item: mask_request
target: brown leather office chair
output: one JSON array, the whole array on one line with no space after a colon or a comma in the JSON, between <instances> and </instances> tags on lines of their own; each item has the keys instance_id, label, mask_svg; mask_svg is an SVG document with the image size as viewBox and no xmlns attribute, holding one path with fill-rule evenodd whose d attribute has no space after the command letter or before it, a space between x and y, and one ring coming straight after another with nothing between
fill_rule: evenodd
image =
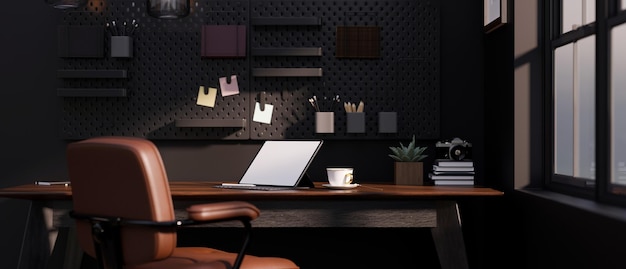
<instances>
[{"instance_id":1,"label":"brown leather office chair","mask_svg":"<svg viewBox=\"0 0 626 269\"><path fill-rule=\"evenodd\" d=\"M68 167L72 190L73 208L71 215L76 221L77 236L82 249L97 260L101 268L112 269L207 269L220 268L277 269L300 268L288 259L276 257L259 257L245 254L251 228L251 221L258 217L260 212L254 205L243 201L221 202L194 205L187 208L188 217L182 220L176 219L167 176L159 151L153 143L146 139L130 137L96 137L68 144L67 152ZM228 220L237 220L242 221L246 236L239 253L231 253L207 247L177 247L176 229L183 226Z\"/></svg>"}]
</instances>

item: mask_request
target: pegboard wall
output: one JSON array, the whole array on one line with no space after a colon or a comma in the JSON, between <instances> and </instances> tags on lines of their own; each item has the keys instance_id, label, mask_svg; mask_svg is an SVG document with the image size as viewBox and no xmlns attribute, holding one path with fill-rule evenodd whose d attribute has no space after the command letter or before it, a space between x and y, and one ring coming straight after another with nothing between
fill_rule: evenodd
<instances>
[{"instance_id":1,"label":"pegboard wall","mask_svg":"<svg viewBox=\"0 0 626 269\"><path fill-rule=\"evenodd\" d=\"M83 57L59 57L60 96L63 100L61 131L65 139L79 139L102 135L124 135L160 139L296 139L311 138L334 139L368 139L401 138L435 139L439 137L440 106L439 55L440 10L437 0L355 0L351 1L301 0L297 1L263 0L234 1L192 0L190 16L180 19L169 20L152 18L146 13L146 1L113 0L99 1L92 0L86 7L64 13L60 27L100 27L104 31L102 55ZM206 25L243 25L246 29L246 53L244 57L201 57L202 29ZM337 26L379 27L380 54L376 57L336 57ZM132 57L111 57L110 34L105 25L114 21L119 25L134 21L139 25L132 35ZM237 76L240 94L227 96L217 95L214 108L196 104L200 86L220 88L219 77ZM343 102L358 103L364 101L364 131L348 132ZM314 96L325 106L322 110L334 112L334 133L316 132L315 109L308 101ZM252 120L256 102L273 105L270 124ZM379 112L396 112L397 130L390 132L380 132ZM337 96L341 101L333 105L323 101ZM312 72L292 74L291 70L308 70ZM102 74L113 69L114 75ZM293 52L293 48L309 50ZM184 121L191 124L176 124Z\"/></svg>"}]
</instances>

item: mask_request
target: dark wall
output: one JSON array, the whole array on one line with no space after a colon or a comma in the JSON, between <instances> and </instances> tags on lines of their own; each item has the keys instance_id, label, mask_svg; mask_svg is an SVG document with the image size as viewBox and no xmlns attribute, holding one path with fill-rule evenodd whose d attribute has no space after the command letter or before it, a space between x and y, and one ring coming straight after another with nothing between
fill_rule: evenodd
<instances>
[{"instance_id":1,"label":"dark wall","mask_svg":"<svg viewBox=\"0 0 626 269\"><path fill-rule=\"evenodd\" d=\"M56 36L55 23L57 15L40 1L18 1L7 5L1 12L0 17L2 24L12 26L7 28L7 34L15 42L2 42L0 67L2 72L0 83L3 87L0 91L0 101L2 125L0 137L1 152L0 157L0 185L4 187L13 185L30 183L39 178L65 178L63 151L66 142L59 139L57 112L60 106L55 90L57 81L55 72L56 54ZM0 213L3 217L0 227L1 249L0 259L4 268L17 268L18 258L21 249L21 243L30 203L23 201L0 199Z\"/></svg>"},{"instance_id":2,"label":"dark wall","mask_svg":"<svg viewBox=\"0 0 626 269\"><path fill-rule=\"evenodd\" d=\"M485 131L484 136L486 145L485 164L486 162L485 177L486 185L505 191L505 197L497 202L485 205L487 212L498 212L496 216L489 216L489 220L484 224L490 232L485 234L484 238L489 258L485 260L487 268L495 268L506 262L508 268L523 268L523 258L517 256L511 249L516 249L522 243L520 235L515 232L521 228L519 211L513 210L511 206L512 200L509 194L512 190L514 175L514 119L513 50L513 26L510 22L485 35L484 45L485 49Z\"/></svg>"},{"instance_id":3,"label":"dark wall","mask_svg":"<svg viewBox=\"0 0 626 269\"><path fill-rule=\"evenodd\" d=\"M502 262L506 262L508 268L526 268L530 269L555 268L623 268L621 254L624 250L623 242L626 240L624 230L624 222L573 207L554 200L523 193L519 193L514 190L514 168L515 154L513 150L515 134L513 129L514 109L515 104L513 74L514 68L529 65L532 70L530 81L524 81L523 85L532 85L531 101L534 105L530 116L533 120L531 135L532 166L531 177L539 182L531 182L540 186L543 179L543 171L540 167L543 155L540 141L543 136L541 127L543 86L542 76L543 72L541 47L513 58L513 25L508 25L485 36L485 65L486 89L485 106L486 128L485 137L488 142L485 161L489 167L486 178L490 185L505 190L504 203L497 205L488 205L503 219L508 219L498 228L492 225L491 232L487 234L485 241L496 243L496 247L488 247L489 264L486 268L493 268ZM522 14L528 19L542 13L538 10L524 9L537 12L533 14ZM538 19L537 27L542 27L541 20ZM532 1L527 1L528 6L534 6ZM541 4L545 1L534 1ZM542 29L536 29L540 34Z\"/></svg>"},{"instance_id":4,"label":"dark wall","mask_svg":"<svg viewBox=\"0 0 626 269\"><path fill-rule=\"evenodd\" d=\"M56 89L61 83L56 77L57 61L56 28L60 20L60 11L47 7L41 0L31 1L11 1L4 3L0 20L6 26L4 42L0 43L2 54L0 84L3 88L0 92L0 103L3 127L0 136L3 151L0 155L0 187L22 184L29 184L36 180L45 179L49 180L66 178L64 150L68 141L62 140L59 129L62 99L56 96ZM460 137L473 142L478 182L486 182L482 176L485 166L483 55L482 1L441 1L441 139ZM200 180L209 179L233 181L242 174L246 163L258 147L258 141L155 141L161 150L170 180ZM356 168L355 175L360 182L381 181L391 182L393 175L393 162L388 156L388 146L397 145L397 140L369 141L327 141L309 171L315 181L324 180L323 167L330 165L350 165ZM0 260L3 268L17 268L21 239L26 225L29 202L0 198L0 214L5 216L0 224ZM468 220L466 224L470 262L480 268L484 258L484 236L490 232L482 223L491 215L488 204L468 202L463 208L464 218ZM428 233L419 233L411 240L418 243L425 242L427 249L432 243ZM417 142L434 147L435 140ZM358 252L358 248L351 251Z\"/></svg>"},{"instance_id":5,"label":"dark wall","mask_svg":"<svg viewBox=\"0 0 626 269\"><path fill-rule=\"evenodd\" d=\"M565 268L601 268L612 269L623 268L623 254L625 250L626 235L624 222L576 208L564 204L525 194L515 195L515 206L519 222L520 239L518 246L523 250L522 254L525 258L524 268L532 269Z\"/></svg>"}]
</instances>

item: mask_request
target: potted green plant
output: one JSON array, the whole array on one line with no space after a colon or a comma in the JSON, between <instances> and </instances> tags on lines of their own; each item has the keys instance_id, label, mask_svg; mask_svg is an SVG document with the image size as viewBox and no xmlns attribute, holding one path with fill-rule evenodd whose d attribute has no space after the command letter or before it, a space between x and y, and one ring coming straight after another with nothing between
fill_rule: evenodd
<instances>
[{"instance_id":1,"label":"potted green plant","mask_svg":"<svg viewBox=\"0 0 626 269\"><path fill-rule=\"evenodd\" d=\"M394 147L389 147L392 153L388 155L395 160L394 167L394 183L398 185L423 185L424 182L423 177L423 164L422 160L429 156L423 153L427 150L426 146L422 147L416 146L415 135L413 135L411 142L406 146L400 142L400 146Z\"/></svg>"}]
</instances>

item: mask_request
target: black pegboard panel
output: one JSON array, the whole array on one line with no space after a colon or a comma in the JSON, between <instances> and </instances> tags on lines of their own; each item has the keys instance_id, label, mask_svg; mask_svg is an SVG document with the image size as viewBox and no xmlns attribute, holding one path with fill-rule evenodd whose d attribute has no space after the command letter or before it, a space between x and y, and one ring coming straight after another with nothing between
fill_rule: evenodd
<instances>
[{"instance_id":1,"label":"black pegboard panel","mask_svg":"<svg viewBox=\"0 0 626 269\"><path fill-rule=\"evenodd\" d=\"M62 88L125 88L127 97L63 97L62 133L65 138L76 139L100 135L127 135L160 139L272 139L295 138L352 139L405 138L413 136L424 139L437 138L439 134L439 3L427 0L369 1L335 1L313 0L288 1L262 0L234 1L192 1L191 13L186 19L162 20L149 17L145 10L145 1L111 0L107 1L92 1L84 9L64 13L63 25L102 26L114 20L118 23L135 19L140 26L133 36L134 54L132 58L114 58L107 56L97 59L59 58L59 70L127 70L128 78L62 78ZM364 133L346 133L346 114L338 107L335 114L335 134L315 134L315 112L307 101L314 95L320 98L339 95L342 101L365 102L366 128ZM200 58L201 26L206 25L246 25L248 34L247 56L243 58ZM335 32L337 26L380 26L381 57L373 59L335 58ZM218 77L238 75L240 94L226 97L218 96L216 106L212 108L195 105L199 86L219 88ZM255 68L323 68L322 77L254 77L251 71ZM174 122L181 119L246 119L246 127L204 128L176 127ZM321 47L322 56L256 56L251 54L252 48L276 48ZM265 102L274 105L272 125L251 121L254 105L264 91ZM396 111L398 116L398 133L378 134L378 115L379 111ZM251 18L306 18L320 18L320 24L254 25ZM105 45L105 56L110 54Z\"/></svg>"},{"instance_id":2,"label":"black pegboard panel","mask_svg":"<svg viewBox=\"0 0 626 269\"><path fill-rule=\"evenodd\" d=\"M150 17L145 12L145 1L111 0L105 2L93 1L81 12L68 12L63 19L64 25L104 25L108 22L116 21L117 25L135 20L139 26L133 36L134 55L130 58L118 58L106 57L98 59L62 58L60 69L127 69L128 79L63 79L64 88L127 88L127 96L119 98L64 97L62 131L65 138L76 139L100 135L126 135L162 139L249 139L249 127L175 127L175 121L181 119L249 119L248 82L249 65L247 59L207 59L200 57L201 26L205 24L247 24L248 8L246 3L230 1L210 2L193 1L192 12L187 18L173 20L163 20ZM218 97L214 108L196 105L199 86L219 88L219 77L229 77L237 74L241 95Z\"/></svg>"},{"instance_id":3,"label":"black pegboard panel","mask_svg":"<svg viewBox=\"0 0 626 269\"><path fill-rule=\"evenodd\" d=\"M252 122L253 138L303 138L320 137L328 139L346 139L400 137L437 138L439 131L439 5L430 1L286 1L261 0L251 2L251 17L304 17L317 16L321 18L321 26L300 25L252 26L251 47L321 47L324 54L320 57L253 57L250 64L254 67L322 67L324 76L317 78L264 78L252 77L252 92L265 91L269 102L277 109L272 121L281 123L270 125ZM315 111L306 100L315 95L319 99L339 95L342 101L365 102L365 133L346 133L346 115L340 106L335 110L335 132L331 134L315 134ZM380 26L381 42L381 57L374 59L341 59L335 57L336 30L337 26ZM378 114L381 110L397 112L398 132L393 134L378 134Z\"/></svg>"}]
</instances>

